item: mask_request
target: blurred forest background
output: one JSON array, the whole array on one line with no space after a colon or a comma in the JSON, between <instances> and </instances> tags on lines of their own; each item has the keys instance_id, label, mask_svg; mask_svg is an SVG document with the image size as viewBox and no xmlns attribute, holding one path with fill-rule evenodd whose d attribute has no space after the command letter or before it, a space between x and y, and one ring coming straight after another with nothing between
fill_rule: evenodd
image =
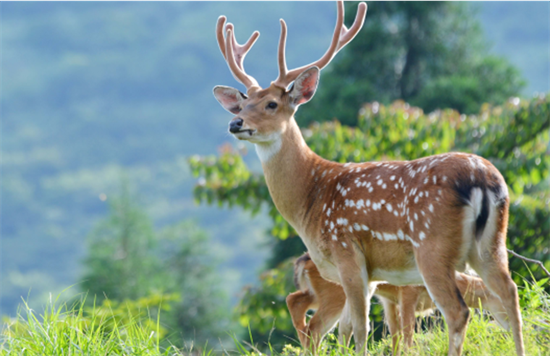
<instances>
[{"instance_id":1,"label":"blurred forest background","mask_svg":"<svg viewBox=\"0 0 550 356\"><path fill-rule=\"evenodd\" d=\"M335 5L331 2L198 3L1 3L1 65L2 177L0 315L14 315L23 297L37 308L69 286L63 297L88 292L87 302L114 308L150 308L152 313L160 313L166 335L175 343L227 339L227 330L240 334L250 324L255 341L287 342L294 336L283 299L291 289L291 259L305 250L298 238L273 209L253 147L235 142L226 132L230 117L213 98L210 89L219 84L238 87L218 50L214 32L217 17L224 13L236 26L236 35L241 43L256 29L263 34L245 60L246 69L264 86L277 76L276 55L280 17L289 25L287 56L290 68L315 60L327 49L335 19ZM297 118L312 148L325 158L341 161L408 159L454 150L475 152L491 160L505 174L512 196L509 247L550 264L549 182L550 70L550 3L370 3L363 32L322 72L320 88L312 102L300 109ZM511 259L512 269L526 276L525 264ZM355 3L346 4L349 17L355 16ZM380 306L372 308L380 322Z\"/></svg>"}]
</instances>

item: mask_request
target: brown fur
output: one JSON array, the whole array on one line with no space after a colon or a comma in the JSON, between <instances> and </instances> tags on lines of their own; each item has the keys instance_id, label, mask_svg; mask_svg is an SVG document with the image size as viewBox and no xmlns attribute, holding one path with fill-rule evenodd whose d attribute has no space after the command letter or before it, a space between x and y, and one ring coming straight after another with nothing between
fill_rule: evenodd
<instances>
[{"instance_id":1,"label":"brown fur","mask_svg":"<svg viewBox=\"0 0 550 356\"><path fill-rule=\"evenodd\" d=\"M291 317L301 343L305 350L310 350L314 353L325 334L334 327L336 323L341 317L345 320L349 320L348 316L342 315L346 299L345 294L341 286L326 280L322 278L316 266L306 253L295 262L294 273L298 291L290 294L287 298L287 303ZM424 286L404 286L400 287L385 283L380 283L373 294L383 303L385 314L385 320L391 334L394 353L399 353L399 341L402 337L407 348L412 345L415 322L415 313L424 315L429 313L436 307ZM457 272L457 285L469 308L482 308L491 312L496 319L504 328L508 328L508 324L505 318L506 310L498 298L490 292L481 279ZM351 327L340 321L340 343L346 346L351 335ZM306 314L307 310L317 310L310 321L306 323Z\"/></svg>"}]
</instances>

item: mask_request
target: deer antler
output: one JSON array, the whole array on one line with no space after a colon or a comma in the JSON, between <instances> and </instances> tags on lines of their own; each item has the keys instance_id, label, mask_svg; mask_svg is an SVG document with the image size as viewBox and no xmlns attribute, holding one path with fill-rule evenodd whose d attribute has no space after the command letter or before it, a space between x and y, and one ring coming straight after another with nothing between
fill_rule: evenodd
<instances>
[{"instance_id":1,"label":"deer antler","mask_svg":"<svg viewBox=\"0 0 550 356\"><path fill-rule=\"evenodd\" d=\"M331 44L329 48L323 56L318 60L305 66L300 67L289 71L286 66L285 53L287 31L286 22L282 19L280 20L281 26L281 31L278 54L279 76L272 84L284 89L304 71L311 67L316 66L320 69L324 68L330 62L337 52L352 40L363 26L367 9L366 3L359 4L355 20L351 28L347 29L343 23L344 19L344 6L343 1L338 1L337 6L337 20Z\"/></svg>"},{"instance_id":2,"label":"deer antler","mask_svg":"<svg viewBox=\"0 0 550 356\"><path fill-rule=\"evenodd\" d=\"M246 55L260 35L258 31L255 31L244 45L239 45L235 38L233 24L230 23L225 26L226 18L225 16L220 16L217 23L216 33L219 47L235 79L243 84L249 90L253 87L259 87L258 82L244 71L243 62ZM224 28L225 27L226 34L224 38Z\"/></svg>"}]
</instances>

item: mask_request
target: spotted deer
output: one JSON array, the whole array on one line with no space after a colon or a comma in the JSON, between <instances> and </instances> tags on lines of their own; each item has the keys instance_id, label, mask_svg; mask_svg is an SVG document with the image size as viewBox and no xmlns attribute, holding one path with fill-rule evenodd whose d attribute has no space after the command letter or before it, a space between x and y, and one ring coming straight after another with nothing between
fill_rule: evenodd
<instances>
[{"instance_id":1,"label":"spotted deer","mask_svg":"<svg viewBox=\"0 0 550 356\"><path fill-rule=\"evenodd\" d=\"M450 153L412 160L339 164L321 158L307 146L294 117L299 106L311 100L317 88L320 72L343 47L353 39L363 25L367 8L366 3L359 4L355 21L349 29L344 25L344 4L338 1L336 26L329 49L318 61L289 71L285 61L286 25L282 19L278 53L279 77L264 90L244 69L243 60L260 34L256 31L244 45L236 43L233 24L227 24L224 15L217 20L217 36L219 47L234 77L246 87L247 93L225 86L216 86L213 91L216 98L226 110L235 115L229 124L229 132L238 139L254 143L261 162L266 182L273 201L280 213L300 235L323 278L341 285L348 301L357 351L364 354L368 331L369 292L376 281L386 281L395 285L424 284L432 298L445 317L449 332L449 355L460 355L470 312L457 286L454 270L463 270L467 262L478 273L491 291L503 301L511 326L518 355L523 355L522 324L516 287L509 274L505 242L507 226L509 199L506 184L501 174L489 161L472 154Z\"/></svg>"},{"instance_id":2,"label":"spotted deer","mask_svg":"<svg viewBox=\"0 0 550 356\"><path fill-rule=\"evenodd\" d=\"M352 332L348 310L345 306L346 298L343 288L338 284L324 280L307 252L295 261L294 270L294 279L297 291L288 295L286 299L291 318L303 348L315 354L320 342L326 333L334 327L339 321L339 344L347 346ZM379 283L376 287L374 294L384 306L385 321L392 337L392 349L395 354L399 354L399 339L403 339L405 347L410 347L412 343L415 324L415 314L428 315L436 307L424 286L396 286L385 283ZM457 272L456 279L458 288L468 307L488 310L503 328L508 329L508 323L505 317L506 311L500 299L490 292L480 278ZM306 314L307 310L315 310L313 317L306 323Z\"/></svg>"}]
</instances>

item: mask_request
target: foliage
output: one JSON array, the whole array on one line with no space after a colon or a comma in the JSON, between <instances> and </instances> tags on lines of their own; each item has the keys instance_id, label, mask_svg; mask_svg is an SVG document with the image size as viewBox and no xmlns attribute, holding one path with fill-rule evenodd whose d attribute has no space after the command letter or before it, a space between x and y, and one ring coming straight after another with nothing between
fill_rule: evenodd
<instances>
[{"instance_id":1,"label":"foliage","mask_svg":"<svg viewBox=\"0 0 550 356\"><path fill-rule=\"evenodd\" d=\"M357 109L367 102L375 100L388 104L398 98L429 111L439 108L452 108L466 114L477 113L483 103L502 103L510 96L519 94L524 84L518 70L505 60L489 55L472 6L465 3L439 2L377 2L369 5L367 20L360 33L323 73L322 83L312 103L302 109L304 114L298 119L301 124L336 118L348 125L357 126ZM347 21L352 21L357 3L347 3ZM325 117L319 117L319 113L325 113Z\"/></svg>"},{"instance_id":2,"label":"foliage","mask_svg":"<svg viewBox=\"0 0 550 356\"><path fill-rule=\"evenodd\" d=\"M219 287L219 279L215 273L216 264L212 262L212 256L208 248L208 240L205 234L192 223L187 221L167 227L157 232L153 230L149 217L137 207L126 186L118 198L114 197L111 202L111 214L97 226L89 236L90 247L88 256L85 261L86 271L81 284L83 290L93 296L95 302L108 309L124 308L135 311L132 315L140 314L134 309L146 310L153 307L163 318L163 335L176 345L182 345L186 342L195 342L202 343L212 338L224 337L226 328L229 324L227 312L228 300ZM164 301L163 308L159 307L162 296Z\"/></svg>"},{"instance_id":3,"label":"foliage","mask_svg":"<svg viewBox=\"0 0 550 356\"><path fill-rule=\"evenodd\" d=\"M450 109L440 110L428 114L399 100L388 107L378 103L367 104L361 109L357 127L345 126L336 121L315 123L302 131L307 143L317 153L324 158L340 162L381 161L399 159L409 160L443 152L460 151L476 153L488 159L501 171L509 186L511 200L508 239L509 247L522 254L542 260L549 269L550 263L548 244L550 233L550 207L549 178L550 156L548 145L550 138L550 95L526 101L514 98L500 106L484 105L477 115L464 115ZM257 212L264 204L273 220L272 235L280 239L297 235L277 212L270 197L261 174L248 171L240 152L226 150L218 157L191 157L190 165L195 175L201 177L194 193L197 201L240 207L253 213ZM278 290L262 279L261 288L252 290L259 299L265 297L263 304L250 296L251 290L247 291L239 310L246 314L252 330L264 330L267 321L254 317L259 315L258 309L269 307L268 300L274 300L273 293ZM285 248L275 249L281 254L274 257L270 268L276 268L266 273L277 275L277 263L287 258L301 254L304 250L304 245L293 243L295 250ZM511 264L516 282L529 275L524 262L512 257ZM541 271L535 266L530 266L536 279L542 277ZM272 311L273 315L280 315L279 307L275 306ZM280 294L281 299L293 289L287 289ZM287 325L280 330L289 330ZM246 308L242 304L249 302Z\"/></svg>"},{"instance_id":4,"label":"foliage","mask_svg":"<svg viewBox=\"0 0 550 356\"><path fill-rule=\"evenodd\" d=\"M286 297L290 291L295 289L293 281L293 259L288 259L275 268L263 272L260 276L260 285L256 287L249 286L244 289L244 294L235 310L242 326L250 326L251 330L251 337L255 340L262 342L266 341L279 349L288 341L288 336L294 335L294 330L288 309L286 305ZM251 309L255 312L250 313ZM267 339L265 335L269 335Z\"/></svg>"}]
</instances>

